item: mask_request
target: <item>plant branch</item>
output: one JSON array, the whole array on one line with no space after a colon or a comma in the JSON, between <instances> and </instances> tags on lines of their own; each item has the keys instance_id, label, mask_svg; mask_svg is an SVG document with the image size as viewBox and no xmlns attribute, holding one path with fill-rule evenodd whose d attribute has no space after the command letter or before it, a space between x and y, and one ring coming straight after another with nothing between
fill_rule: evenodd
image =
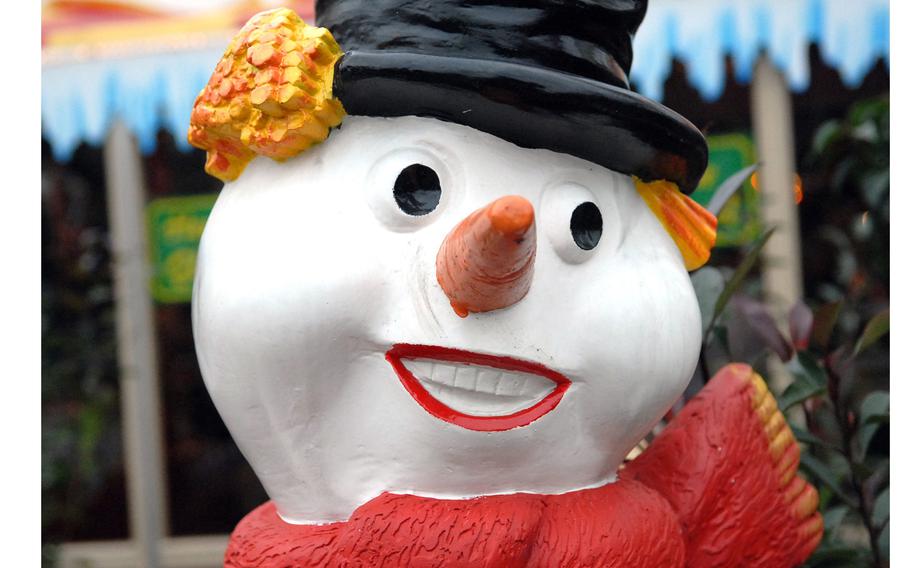
<instances>
[{"instance_id":1,"label":"plant branch","mask_svg":"<svg viewBox=\"0 0 910 568\"><path fill-rule=\"evenodd\" d=\"M862 483L857 476L855 466L862 462L856 459L853 445L851 442L855 429L851 424L847 405L840 393L829 388L829 396L831 396L836 418L841 435L842 452L847 459L850 466L849 477L850 483L858 498L858 508L863 524L869 535L874 568L884 568L878 544L878 540L881 534L882 528L876 526L873 520L874 495L871 502L868 493L863 490Z\"/></svg>"}]
</instances>

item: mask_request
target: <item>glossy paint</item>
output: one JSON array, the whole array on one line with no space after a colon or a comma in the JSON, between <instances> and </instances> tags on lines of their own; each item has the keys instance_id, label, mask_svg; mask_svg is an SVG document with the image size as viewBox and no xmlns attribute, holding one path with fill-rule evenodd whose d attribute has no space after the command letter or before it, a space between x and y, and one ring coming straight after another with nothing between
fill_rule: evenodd
<instances>
[{"instance_id":1,"label":"glossy paint","mask_svg":"<svg viewBox=\"0 0 910 568\"><path fill-rule=\"evenodd\" d=\"M725 568L735 566L782 568L801 566L819 544L824 533L823 520L818 510L819 496L815 488L799 475L800 447L763 379L746 364L731 364L721 369L642 454L624 467L620 482L630 480L641 482L663 494L677 514L687 542L686 566L704 568Z\"/></svg>"},{"instance_id":2,"label":"glossy paint","mask_svg":"<svg viewBox=\"0 0 910 568\"><path fill-rule=\"evenodd\" d=\"M403 567L424 566L469 566L479 568L624 567L647 568L729 568L739 566L785 568L802 565L821 540L823 529L816 490L798 474L799 448L765 383L747 365L730 365L720 370L705 387L670 423L641 455L625 465L616 482L601 487L558 494L519 493L463 499L442 499L385 493L357 508L348 521L316 526L291 525L280 521L270 501L249 514L234 531L225 558L226 568L293 566L319 568L354 565Z\"/></svg>"},{"instance_id":3,"label":"glossy paint","mask_svg":"<svg viewBox=\"0 0 910 568\"><path fill-rule=\"evenodd\" d=\"M523 148L468 127L423 117L381 118L351 116L325 142L281 163L261 156L254 159L240 178L225 185L209 218L199 249L193 304L193 322L199 362L208 389L224 421L285 520L294 523L324 523L347 519L357 507L386 491L456 499L517 492L560 493L611 483L624 457L682 393L698 359L700 321L697 303L678 248L636 191L631 178L569 155ZM555 408L523 426L499 431L476 431L435 416L409 393L385 355L399 344L429 345L539 364L571 381ZM471 213L511 194L532 203L539 236L528 294L508 307L459 318L437 279L436 260L443 241ZM393 192L401 171L418 162L436 171L442 191L438 206L427 215L411 216L400 209ZM603 234L594 250L581 250L572 238L571 213L585 201L596 204L603 217Z\"/></svg>"},{"instance_id":4,"label":"glossy paint","mask_svg":"<svg viewBox=\"0 0 910 568\"><path fill-rule=\"evenodd\" d=\"M508 61L522 66L549 69L628 89L628 75L632 60L632 39L646 13L646 0L592 1L539 0L519 2L496 0L318 0L316 25L328 28L346 50L419 53L484 61Z\"/></svg>"},{"instance_id":5,"label":"glossy paint","mask_svg":"<svg viewBox=\"0 0 910 568\"><path fill-rule=\"evenodd\" d=\"M346 52L335 67L333 91L349 114L380 117L425 116L469 126L528 148L543 148L572 155L644 180L671 180L687 193L695 188L707 164L707 147L700 131L677 113L629 90L627 77L632 58L631 40L643 17L647 3L640 0L566 2L555 0L516 3L473 0L438 2L425 0L321 0L317 7L317 24L328 28Z\"/></svg>"},{"instance_id":6,"label":"glossy paint","mask_svg":"<svg viewBox=\"0 0 910 568\"><path fill-rule=\"evenodd\" d=\"M683 256L686 268L691 271L698 269L708 261L717 238L717 219L712 213L678 190L674 184L665 181L647 182L636 180L635 185L638 192L673 239Z\"/></svg>"},{"instance_id":7,"label":"glossy paint","mask_svg":"<svg viewBox=\"0 0 910 568\"><path fill-rule=\"evenodd\" d=\"M234 37L193 106L188 134L188 143L207 151L206 171L224 182L236 179L255 155L263 155L280 161L293 156L326 139L330 129L340 123L344 113L341 103L331 95L332 75L341 50L329 31L308 25L291 9L281 8L256 14Z\"/></svg>"},{"instance_id":8,"label":"glossy paint","mask_svg":"<svg viewBox=\"0 0 910 568\"><path fill-rule=\"evenodd\" d=\"M509 357L496 356L435 346L398 344L392 347L386 354L386 359L392 366L405 388L418 403L428 412L440 419L470 430L489 432L498 432L526 426L556 408L571 383L565 376L542 365ZM552 390L541 400L532 406L502 416L478 416L461 412L448 406L429 393L403 361L415 359L459 363L467 365L520 372L544 377L553 383Z\"/></svg>"},{"instance_id":9,"label":"glossy paint","mask_svg":"<svg viewBox=\"0 0 910 568\"><path fill-rule=\"evenodd\" d=\"M465 500L436 499L410 495L383 494L358 508L348 521L318 526L296 526L280 522L272 502L262 505L244 518L232 535L225 558L225 568L339 568L349 566L400 568L452 567L465 568L684 568L685 542L674 513L659 494L641 483L624 481L602 487L557 495L520 494L491 496ZM785 568L776 565L761 568Z\"/></svg>"},{"instance_id":10,"label":"glossy paint","mask_svg":"<svg viewBox=\"0 0 910 568\"><path fill-rule=\"evenodd\" d=\"M445 239L440 247L436 262L437 280L450 301L454 311L462 318L471 313L480 313L508 307L523 298L531 287L537 244L533 205L524 197L512 195L502 197L472 213L459 223Z\"/></svg>"}]
</instances>

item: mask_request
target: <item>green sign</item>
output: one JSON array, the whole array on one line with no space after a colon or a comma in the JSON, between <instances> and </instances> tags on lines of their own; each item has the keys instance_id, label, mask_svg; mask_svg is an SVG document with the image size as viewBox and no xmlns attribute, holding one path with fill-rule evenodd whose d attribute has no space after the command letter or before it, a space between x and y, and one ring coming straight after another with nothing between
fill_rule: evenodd
<instances>
[{"instance_id":1,"label":"green sign","mask_svg":"<svg viewBox=\"0 0 910 568\"><path fill-rule=\"evenodd\" d=\"M198 247L204 226L214 204L217 194L198 195L162 198L151 201L147 208L147 216L151 259L153 266L153 274L151 286L153 298L161 303L175 303L190 302Z\"/></svg>"},{"instance_id":2,"label":"green sign","mask_svg":"<svg viewBox=\"0 0 910 568\"><path fill-rule=\"evenodd\" d=\"M701 182L691 196L697 202L702 205L707 205L718 186L736 172L755 163L754 148L751 138L741 133L707 136L709 151L709 163ZM717 247L737 246L754 242L761 234L758 191L752 186L752 180L747 180L742 188L731 197L718 216Z\"/></svg>"}]
</instances>

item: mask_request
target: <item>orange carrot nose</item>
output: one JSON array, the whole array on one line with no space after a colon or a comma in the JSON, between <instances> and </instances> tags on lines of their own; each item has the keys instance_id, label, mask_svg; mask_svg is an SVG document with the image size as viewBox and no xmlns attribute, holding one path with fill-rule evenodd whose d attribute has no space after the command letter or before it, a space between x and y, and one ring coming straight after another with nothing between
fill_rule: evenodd
<instances>
[{"instance_id":1,"label":"orange carrot nose","mask_svg":"<svg viewBox=\"0 0 910 568\"><path fill-rule=\"evenodd\" d=\"M454 228L442 243L436 259L437 279L455 311L462 318L473 312L486 312L510 306L523 298L530 288L536 251L536 236L533 205L525 198L518 196L505 196L472 213Z\"/></svg>"}]
</instances>

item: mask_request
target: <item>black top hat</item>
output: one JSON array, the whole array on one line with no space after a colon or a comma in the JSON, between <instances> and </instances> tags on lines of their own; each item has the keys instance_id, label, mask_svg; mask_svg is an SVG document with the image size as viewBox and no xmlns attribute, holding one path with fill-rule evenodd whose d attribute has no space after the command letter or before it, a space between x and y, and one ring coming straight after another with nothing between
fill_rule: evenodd
<instances>
[{"instance_id":1,"label":"black top hat","mask_svg":"<svg viewBox=\"0 0 910 568\"><path fill-rule=\"evenodd\" d=\"M317 0L317 24L329 29L346 53L336 65L333 92L351 115L396 117L412 115L432 117L472 127L525 147L547 149L570 154L647 181L664 179L675 182L684 193L693 191L706 167L707 149L703 135L688 121L668 108L630 91L627 78L632 58L632 39L645 14L648 0Z\"/></svg>"}]
</instances>

